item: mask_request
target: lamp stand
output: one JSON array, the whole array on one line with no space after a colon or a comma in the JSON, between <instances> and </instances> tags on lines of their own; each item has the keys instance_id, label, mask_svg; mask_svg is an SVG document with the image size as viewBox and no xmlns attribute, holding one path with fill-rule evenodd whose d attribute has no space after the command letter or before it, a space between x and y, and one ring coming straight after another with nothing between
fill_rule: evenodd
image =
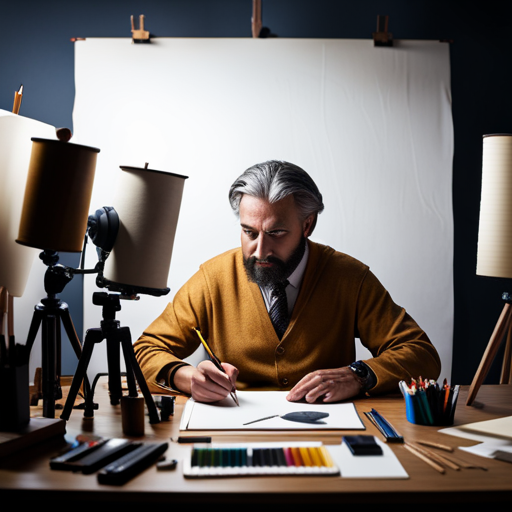
<instances>
[{"instance_id":1,"label":"lamp stand","mask_svg":"<svg viewBox=\"0 0 512 512\"><path fill-rule=\"evenodd\" d=\"M145 399L151 423L160 423L160 418L157 409L134 353L129 327L120 327L120 322L115 319L115 313L121 309L119 294L110 294L103 292L95 292L93 296L93 303L103 306L103 318L100 328L94 328L87 331L80 360L70 388L66 402L61 416L63 420L68 420L79 388L84 378L92 355L94 345L106 339L107 345L107 359L109 374L109 388L111 405L118 405L122 396L119 344L120 342L122 348L126 366L126 374L129 397L137 397L138 393L135 378ZM84 416L92 418L94 407L92 402L93 392L89 391L86 395Z\"/></svg>"},{"instance_id":2,"label":"lamp stand","mask_svg":"<svg viewBox=\"0 0 512 512\"><path fill-rule=\"evenodd\" d=\"M500 380L500 384L511 383L512 331L512 297L506 292L501 296L505 302L504 307L492 334L479 366L472 382L467 398L466 405L472 405L479 389L485 378L496 356L502 342L506 334L506 341L505 350Z\"/></svg>"},{"instance_id":3,"label":"lamp stand","mask_svg":"<svg viewBox=\"0 0 512 512\"><path fill-rule=\"evenodd\" d=\"M82 349L68 309L68 305L58 298L58 294L73 277L68 268L61 265L56 265L59 256L53 251L45 251L39 256L48 267L45 275L44 284L47 295L35 308L28 334L26 346L26 353L28 358L40 326L42 342L41 348L42 356L42 382L43 416L49 418L55 418L55 401L63 397L60 384L61 360L61 334L60 323L61 321L75 353L80 359Z\"/></svg>"}]
</instances>

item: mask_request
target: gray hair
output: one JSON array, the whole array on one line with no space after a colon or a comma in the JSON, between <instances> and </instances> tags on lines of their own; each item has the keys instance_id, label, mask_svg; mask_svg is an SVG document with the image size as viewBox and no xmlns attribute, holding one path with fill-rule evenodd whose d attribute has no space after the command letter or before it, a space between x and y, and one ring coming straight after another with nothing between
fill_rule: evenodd
<instances>
[{"instance_id":1,"label":"gray hair","mask_svg":"<svg viewBox=\"0 0 512 512\"><path fill-rule=\"evenodd\" d=\"M312 178L301 168L293 164L283 161L277 161L273 160L252 166L243 173L232 185L229 192L229 201L234 212L238 215L240 202L244 194L267 200L272 204L292 194L304 220L312 214L316 215L322 212L324 208L322 196Z\"/></svg>"}]
</instances>

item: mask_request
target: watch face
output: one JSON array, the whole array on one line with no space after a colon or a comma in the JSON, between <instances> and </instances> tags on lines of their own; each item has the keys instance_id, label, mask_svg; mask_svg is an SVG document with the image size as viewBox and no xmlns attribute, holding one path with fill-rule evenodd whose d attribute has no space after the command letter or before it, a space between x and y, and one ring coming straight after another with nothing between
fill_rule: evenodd
<instances>
[{"instance_id":1,"label":"watch face","mask_svg":"<svg viewBox=\"0 0 512 512\"><path fill-rule=\"evenodd\" d=\"M363 391L367 391L372 388L375 384L375 378L372 371L364 363L360 362L356 362L349 365L349 367L360 381L362 386Z\"/></svg>"},{"instance_id":2,"label":"watch face","mask_svg":"<svg viewBox=\"0 0 512 512\"><path fill-rule=\"evenodd\" d=\"M361 366L356 364L351 364L350 367L358 377L363 378L367 377L368 372L366 371L364 367Z\"/></svg>"}]
</instances>

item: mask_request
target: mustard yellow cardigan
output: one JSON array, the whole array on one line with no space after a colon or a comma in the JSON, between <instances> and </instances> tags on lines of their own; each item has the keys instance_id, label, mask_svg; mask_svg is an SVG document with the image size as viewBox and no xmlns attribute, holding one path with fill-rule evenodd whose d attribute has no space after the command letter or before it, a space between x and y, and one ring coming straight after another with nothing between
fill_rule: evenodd
<instances>
[{"instance_id":1,"label":"mustard yellow cardigan","mask_svg":"<svg viewBox=\"0 0 512 512\"><path fill-rule=\"evenodd\" d=\"M338 368L355 361L355 338L359 338L374 357L365 361L375 373L378 381L370 394L398 391L398 380L419 377L437 379L440 371L439 356L425 333L402 307L395 304L388 293L366 265L329 247L309 241L310 253L302 285L287 330L281 341L276 336L258 286L248 281L243 265L241 248L233 249L202 264L199 270L176 294L173 300L134 344L137 359L151 390L157 392L155 382L171 368L196 350L200 342L193 328L198 326L220 360L232 364L239 369L237 388L290 389L306 374L317 369Z\"/></svg>"}]
</instances>

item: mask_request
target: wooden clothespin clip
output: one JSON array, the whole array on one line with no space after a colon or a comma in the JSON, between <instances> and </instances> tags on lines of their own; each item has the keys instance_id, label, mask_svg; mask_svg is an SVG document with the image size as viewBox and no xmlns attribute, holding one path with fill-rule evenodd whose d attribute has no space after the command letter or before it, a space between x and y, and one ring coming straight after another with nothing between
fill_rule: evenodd
<instances>
[{"instance_id":1,"label":"wooden clothespin clip","mask_svg":"<svg viewBox=\"0 0 512 512\"><path fill-rule=\"evenodd\" d=\"M377 31L373 33L374 46L393 46L393 38L392 33L388 32L388 22L389 16L377 15Z\"/></svg>"},{"instance_id":2,"label":"wooden clothespin clip","mask_svg":"<svg viewBox=\"0 0 512 512\"><path fill-rule=\"evenodd\" d=\"M132 42L135 43L150 43L150 35L149 31L144 30L144 15L139 15L139 29L135 29L134 22L134 18L132 14L131 18L131 22Z\"/></svg>"}]
</instances>

